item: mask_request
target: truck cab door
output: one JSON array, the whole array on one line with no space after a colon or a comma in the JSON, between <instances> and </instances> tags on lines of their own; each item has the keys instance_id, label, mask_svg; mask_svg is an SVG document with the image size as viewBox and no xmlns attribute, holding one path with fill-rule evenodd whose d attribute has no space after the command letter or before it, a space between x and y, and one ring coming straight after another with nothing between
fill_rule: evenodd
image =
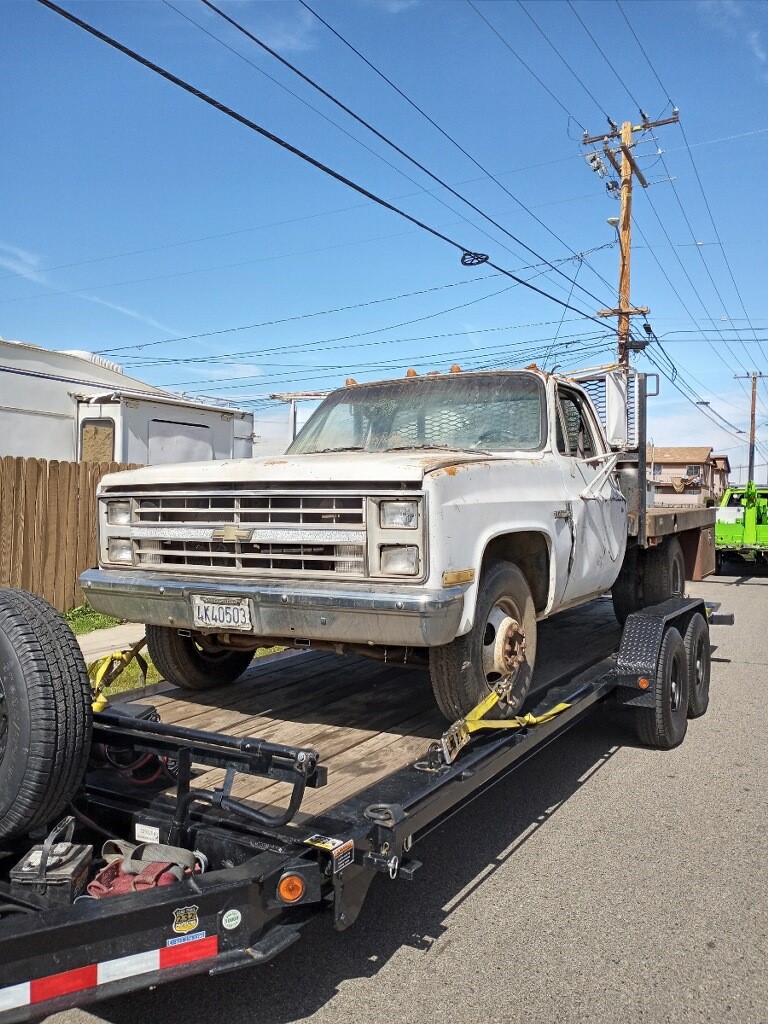
<instances>
[{"instance_id":1,"label":"truck cab door","mask_svg":"<svg viewBox=\"0 0 768 1024\"><path fill-rule=\"evenodd\" d=\"M624 556L626 542L626 502L617 485L612 466L613 456L604 443L600 429L589 403L581 392L559 385L557 392L556 443L567 500L562 516L568 518L571 531L572 547L566 582L561 601L566 603L609 590L618 573Z\"/></svg>"}]
</instances>

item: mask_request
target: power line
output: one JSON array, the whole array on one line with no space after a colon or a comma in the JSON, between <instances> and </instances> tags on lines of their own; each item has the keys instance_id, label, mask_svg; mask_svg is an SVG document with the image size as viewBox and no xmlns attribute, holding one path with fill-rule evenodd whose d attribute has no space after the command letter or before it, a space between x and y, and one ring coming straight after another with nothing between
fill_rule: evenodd
<instances>
[{"instance_id":1,"label":"power line","mask_svg":"<svg viewBox=\"0 0 768 1024\"><path fill-rule=\"evenodd\" d=\"M562 102L557 96L537 74L511 45L508 41L480 10L472 0L466 0L469 5L501 42L523 66L529 73L542 87L555 102L568 116L572 120L584 131L584 127L575 116Z\"/></svg>"},{"instance_id":2,"label":"power line","mask_svg":"<svg viewBox=\"0 0 768 1024\"><path fill-rule=\"evenodd\" d=\"M616 4L621 14L652 72L659 86L669 102L674 107L675 105L670 96L668 91L663 84L654 66L645 50L630 21L620 1L616 0Z\"/></svg>"},{"instance_id":3,"label":"power line","mask_svg":"<svg viewBox=\"0 0 768 1024\"><path fill-rule=\"evenodd\" d=\"M423 189L419 182L349 132L299 95L259 67L238 51L175 6L168 0L162 1L197 28L296 99L321 117L386 165L417 187L422 194L428 194L447 209L456 214L467 223L478 227L434 192ZM457 192L430 172L361 118L356 115L278 54L259 40L241 25L213 4L200 0L208 7L234 27L266 50L332 101L419 168L463 202L465 202L510 237L515 238L509 232L486 215ZM480 227L481 232L492 240L499 241ZM518 256L502 243L498 243L512 255ZM514 238L520 244L525 244Z\"/></svg>"},{"instance_id":4,"label":"power line","mask_svg":"<svg viewBox=\"0 0 768 1024\"><path fill-rule=\"evenodd\" d=\"M460 201L464 203L531 254L542 260L547 260L544 256L533 249L489 215L399 146L390 138L380 131L310 77L209 0L200 0L203 4L260 47L364 127ZM581 288L589 297L599 302L598 298L587 290ZM557 272L571 284L571 279L558 270Z\"/></svg>"},{"instance_id":5,"label":"power line","mask_svg":"<svg viewBox=\"0 0 768 1024\"><path fill-rule=\"evenodd\" d=\"M401 89L321 16L304 0L298 1L337 38L356 55L429 123L489 178L495 182L512 200L573 255L577 255L571 247L551 229L511 192L482 164ZM610 283L589 264L587 264L590 270L605 284L610 288Z\"/></svg>"},{"instance_id":6,"label":"power line","mask_svg":"<svg viewBox=\"0 0 768 1024\"><path fill-rule=\"evenodd\" d=\"M611 70L618 81L638 110L642 113L640 105L627 86L625 80L616 69L576 10L571 0L566 0L570 9L579 22L586 33Z\"/></svg>"},{"instance_id":7,"label":"power line","mask_svg":"<svg viewBox=\"0 0 768 1024\"><path fill-rule=\"evenodd\" d=\"M339 347L334 339L326 339L321 342L310 342L300 346L292 345L260 350L255 350L221 356L178 358L140 364L141 368L151 365L163 366L186 365L201 363L208 365L224 365L240 363L244 357L258 357L275 355L288 350L292 351L310 349L314 351L334 350ZM471 337L476 335L514 331L536 326L552 325L558 321L550 321L524 325L505 325L483 328L445 332L434 334L375 340L354 345L355 349L378 347L455 337ZM576 322L581 318L568 318L565 322ZM519 343L507 343L514 346ZM361 336L354 334L353 338Z\"/></svg>"},{"instance_id":8,"label":"power line","mask_svg":"<svg viewBox=\"0 0 768 1024\"><path fill-rule=\"evenodd\" d=\"M221 112L302 160L382 207L394 213L461 252L463 265L470 266L484 263L519 284L561 306L565 306L598 324L600 320L564 302L489 260L485 254L474 253L465 246L360 185L258 124L117 41L49 0L36 1L163 78Z\"/></svg>"},{"instance_id":9,"label":"power line","mask_svg":"<svg viewBox=\"0 0 768 1024\"><path fill-rule=\"evenodd\" d=\"M505 287L461 304L438 310L432 313L404 321L369 330L331 338L297 344L293 343L269 349L258 349L211 355L177 358L165 358L161 357L142 361L141 366L160 365L200 362L211 363L229 361L237 361L244 356L270 354L280 351L297 351L318 346L327 343L336 345L340 342L365 337L432 319L442 315L462 309L502 294L512 289L515 285L505 285Z\"/></svg>"},{"instance_id":10,"label":"power line","mask_svg":"<svg viewBox=\"0 0 768 1024\"><path fill-rule=\"evenodd\" d=\"M142 349L180 341L193 340L303 320L400 300L496 278L499 275L493 274L470 279L380 298L373 299L358 303L260 322L182 336L97 350L95 354L113 354L129 350Z\"/></svg>"},{"instance_id":11,"label":"power line","mask_svg":"<svg viewBox=\"0 0 768 1024\"><path fill-rule=\"evenodd\" d=\"M699 171L691 150L683 124L678 122L689 158L719 247L735 291L749 326L764 358L768 358L755 332L746 309L740 290L738 286L729 260L718 231L709 201L707 197ZM658 84L670 103L673 103L669 93L660 78L653 63L629 20L619 0L615 1L635 41ZM727 310L720 294L716 287L715 289L727 315ZM662 154L660 154L663 166L667 169ZM694 234L686 216L686 221L692 234ZM682 204L678 198L678 202L682 211ZM672 183L676 197L677 191Z\"/></svg>"},{"instance_id":12,"label":"power line","mask_svg":"<svg viewBox=\"0 0 768 1024\"><path fill-rule=\"evenodd\" d=\"M240 229L166 243L64 263L28 269L40 274L62 269L66 269L133 256L162 251L166 249L189 245L292 224L367 208L365 203L357 203L348 206ZM761 134L768 134L768 127L714 139L705 140L685 146L669 148L664 152L669 154L708 145L726 142ZM504 175L524 172L583 158L581 153L498 172ZM586 195L535 205L532 210L597 196L594 192ZM402 193L392 197L395 201L427 193L431 195L434 190L420 188L417 192ZM487 179L487 174L471 178L466 178L452 184L455 186L476 183ZM26 275L24 270L0 274L0 280ZM694 243L682 243L681 247L688 247ZM752 244L744 242L724 244ZM714 246L718 243L703 243Z\"/></svg>"},{"instance_id":13,"label":"power line","mask_svg":"<svg viewBox=\"0 0 768 1024\"><path fill-rule=\"evenodd\" d=\"M296 376L297 372L310 371L313 376L318 371L334 371L326 376L363 370L371 371L411 365L419 365L436 360L470 357L508 352L521 359L523 353L511 351L515 349L531 350L532 345L547 344L548 339L535 339L517 342L513 347L505 343L489 346L482 346L469 350L465 348L450 350L443 350L411 356L405 359L401 356L382 360L325 365L298 364L291 369L274 372L266 377L261 374L251 374L237 377L232 383L223 383L208 387L207 391L214 392L235 390L241 386L243 381L253 380L259 382L251 387L279 381L285 378L304 380L308 378ZM578 351L583 344L589 347L598 340L597 334L585 335L578 334L561 338L557 348L570 348L575 346ZM197 380L174 381L164 386L173 388L196 387L205 381Z\"/></svg>"},{"instance_id":14,"label":"power line","mask_svg":"<svg viewBox=\"0 0 768 1024\"><path fill-rule=\"evenodd\" d=\"M518 5L560 60L586 93L592 101L603 114L608 122L611 123L611 119L603 106L572 67L522 2L522 0L517 0ZM581 129L586 133L585 127L580 124ZM472 0L467 0L473 5Z\"/></svg>"}]
</instances>

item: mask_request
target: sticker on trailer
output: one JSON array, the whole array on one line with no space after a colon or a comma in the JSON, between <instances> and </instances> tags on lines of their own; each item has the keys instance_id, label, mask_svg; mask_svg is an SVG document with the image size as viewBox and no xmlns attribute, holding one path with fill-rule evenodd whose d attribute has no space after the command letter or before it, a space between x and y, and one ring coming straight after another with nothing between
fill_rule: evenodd
<instances>
[{"instance_id":1,"label":"sticker on trailer","mask_svg":"<svg viewBox=\"0 0 768 1024\"><path fill-rule=\"evenodd\" d=\"M155 827L144 824L138 823L135 826L135 838L138 842L142 842L160 844L160 829Z\"/></svg>"},{"instance_id":2,"label":"sticker on trailer","mask_svg":"<svg viewBox=\"0 0 768 1024\"><path fill-rule=\"evenodd\" d=\"M198 918L199 906L188 906L174 910L173 932L183 935L196 931L199 923Z\"/></svg>"},{"instance_id":3,"label":"sticker on trailer","mask_svg":"<svg viewBox=\"0 0 768 1024\"><path fill-rule=\"evenodd\" d=\"M190 934L176 936L167 940L166 945L167 947L171 947L186 943L193 942L206 938L206 931L201 931Z\"/></svg>"},{"instance_id":4,"label":"sticker on trailer","mask_svg":"<svg viewBox=\"0 0 768 1024\"><path fill-rule=\"evenodd\" d=\"M233 930L239 927L242 921L242 915L240 911L236 909L231 909L224 913L222 917L222 925L225 930Z\"/></svg>"},{"instance_id":5,"label":"sticker on trailer","mask_svg":"<svg viewBox=\"0 0 768 1024\"><path fill-rule=\"evenodd\" d=\"M354 840L345 841L317 834L306 839L304 843L331 853L333 865L333 872L338 873L354 861Z\"/></svg>"}]
</instances>

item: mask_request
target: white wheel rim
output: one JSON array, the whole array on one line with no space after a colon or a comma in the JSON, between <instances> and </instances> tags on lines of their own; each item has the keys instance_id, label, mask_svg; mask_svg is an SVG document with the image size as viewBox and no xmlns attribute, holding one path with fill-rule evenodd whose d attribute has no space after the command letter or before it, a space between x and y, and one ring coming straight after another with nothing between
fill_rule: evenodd
<instances>
[{"instance_id":1,"label":"white wheel rim","mask_svg":"<svg viewBox=\"0 0 768 1024\"><path fill-rule=\"evenodd\" d=\"M525 659L525 632L517 617L517 610L509 599L501 598L492 608L487 619L483 637L482 650L482 669L489 688L493 688L500 680L512 680L519 670Z\"/></svg>"}]
</instances>

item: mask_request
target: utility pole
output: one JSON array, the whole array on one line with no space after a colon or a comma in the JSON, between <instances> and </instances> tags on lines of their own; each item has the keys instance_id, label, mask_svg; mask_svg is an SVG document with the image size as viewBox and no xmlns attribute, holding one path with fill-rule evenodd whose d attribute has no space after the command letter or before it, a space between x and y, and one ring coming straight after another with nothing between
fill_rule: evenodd
<instances>
[{"instance_id":1,"label":"utility pole","mask_svg":"<svg viewBox=\"0 0 768 1024\"><path fill-rule=\"evenodd\" d=\"M631 256L632 190L635 177L644 189L648 184L632 153L635 133L678 122L679 114L676 108L671 117L653 121L641 110L643 120L640 125L635 125L630 121L625 121L620 128L609 119L611 132L590 136L585 132L581 145L594 145L602 143L602 153L619 176L620 215L617 228L620 250L617 309L598 310L597 315L603 317L617 317L618 362L622 365L628 365L630 351L645 348L646 342L633 342L630 335L631 317L637 315L647 316L650 311L648 307L633 307L630 298ZM599 154L593 152L587 156L593 169L603 178L608 172ZM615 182L608 182L609 191L616 192Z\"/></svg>"},{"instance_id":2,"label":"utility pole","mask_svg":"<svg viewBox=\"0 0 768 1024\"><path fill-rule=\"evenodd\" d=\"M756 439L756 415L757 393L757 379L766 376L762 373L754 370L751 374L743 375L735 375L735 379L751 379L752 383L751 392L751 406L750 423L749 446L749 458L748 481L754 482Z\"/></svg>"}]
</instances>

